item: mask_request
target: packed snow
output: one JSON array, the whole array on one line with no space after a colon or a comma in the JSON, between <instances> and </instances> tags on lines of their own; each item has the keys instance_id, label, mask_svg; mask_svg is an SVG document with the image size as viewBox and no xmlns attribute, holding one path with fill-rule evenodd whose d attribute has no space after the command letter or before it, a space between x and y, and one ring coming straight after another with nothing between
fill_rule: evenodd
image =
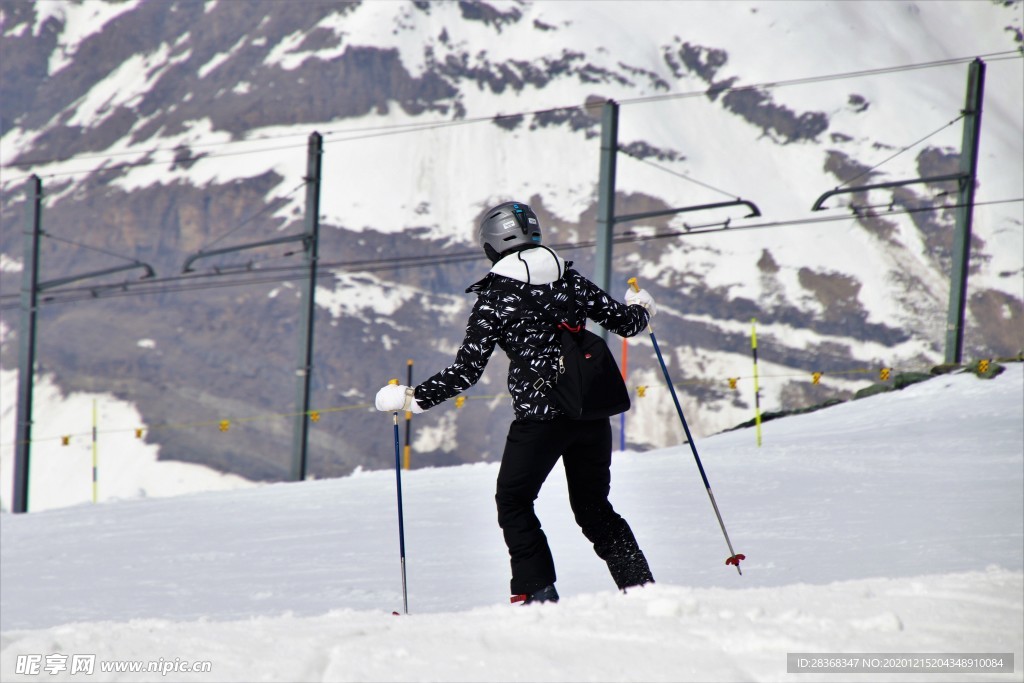
<instances>
[{"instance_id":1,"label":"packed snow","mask_svg":"<svg viewBox=\"0 0 1024 683\"><path fill-rule=\"evenodd\" d=\"M75 655L96 655L94 680L299 680L762 681L851 680L864 681L1021 680L1024 640L1024 368L1019 362L991 381L966 373L941 376L900 390L765 424L762 448L747 428L696 442L735 550L746 555L742 576L724 564L728 551L687 445L643 453L619 452L614 457L612 501L631 523L659 583L620 594L570 518L563 476L557 467L542 492L537 507L555 554L562 600L558 605L512 606L507 603L508 566L493 507L494 463L403 472L409 616L391 614L402 609L394 472L359 472L343 479L259 486L241 490L73 507L23 515L2 514L0 674L4 680L79 680L69 667ZM948 674L868 673L830 675L787 673L787 653L1012 653L1013 673ZM100 671L105 663L179 666L172 674ZM66 669L23 676L14 672L33 655ZM182 672L181 663L209 662L209 673ZM390 438L390 419L381 415L381 438Z\"/></svg>"}]
</instances>

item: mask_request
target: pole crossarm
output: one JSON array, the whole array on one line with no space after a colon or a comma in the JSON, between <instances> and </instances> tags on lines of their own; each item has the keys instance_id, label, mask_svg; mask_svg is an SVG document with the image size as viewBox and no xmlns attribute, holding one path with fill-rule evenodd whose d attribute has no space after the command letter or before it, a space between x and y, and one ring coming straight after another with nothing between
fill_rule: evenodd
<instances>
[{"instance_id":1,"label":"pole crossarm","mask_svg":"<svg viewBox=\"0 0 1024 683\"><path fill-rule=\"evenodd\" d=\"M812 206L812 211L825 210L823 204L828 198L841 194L861 192L879 189L883 189L918 184L928 184L944 182L955 180L962 184L969 178L968 174L961 173L938 176L880 183L869 185L845 188L836 188L821 195Z\"/></svg>"},{"instance_id":2,"label":"pole crossarm","mask_svg":"<svg viewBox=\"0 0 1024 683\"><path fill-rule=\"evenodd\" d=\"M751 201L739 199L731 201L691 206L687 207L624 215L614 217L613 222L617 224L631 221L677 214L687 212L706 210L735 206L745 206L749 208L750 212L745 218L757 217L761 215L760 211L756 205Z\"/></svg>"},{"instance_id":3,"label":"pole crossarm","mask_svg":"<svg viewBox=\"0 0 1024 683\"><path fill-rule=\"evenodd\" d=\"M38 283L36 289L41 292L52 288L78 281L115 273L142 268L147 272L139 279L143 280L153 278L156 276L154 269L148 264L141 262L135 262L133 264L118 266L82 274L55 279L40 283Z\"/></svg>"},{"instance_id":4,"label":"pole crossarm","mask_svg":"<svg viewBox=\"0 0 1024 683\"><path fill-rule=\"evenodd\" d=\"M266 240L258 242L236 246L196 252L188 257L185 261L183 265L182 273L194 272L192 268L193 263L201 259L213 256L242 251L261 247L294 242L304 241L310 238L307 234L300 234Z\"/></svg>"}]
</instances>

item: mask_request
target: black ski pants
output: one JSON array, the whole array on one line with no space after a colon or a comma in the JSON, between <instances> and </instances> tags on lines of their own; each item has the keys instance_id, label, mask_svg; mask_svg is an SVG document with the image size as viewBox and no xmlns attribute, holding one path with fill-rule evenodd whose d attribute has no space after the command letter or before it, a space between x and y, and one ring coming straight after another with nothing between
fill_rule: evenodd
<instances>
[{"instance_id":1,"label":"black ski pants","mask_svg":"<svg viewBox=\"0 0 1024 683\"><path fill-rule=\"evenodd\" d=\"M559 417L548 421L514 421L510 427L498 475L496 498L498 518L510 555L512 577L510 586L512 594L531 594L556 582L556 575L551 551L534 509L534 503L546 478L561 456L565 468L570 504L576 521L600 558L606 562L613 579L620 589L652 582L653 578L647 562L627 522L615 512L609 501L611 453L611 429L609 419L583 421Z\"/></svg>"}]
</instances>

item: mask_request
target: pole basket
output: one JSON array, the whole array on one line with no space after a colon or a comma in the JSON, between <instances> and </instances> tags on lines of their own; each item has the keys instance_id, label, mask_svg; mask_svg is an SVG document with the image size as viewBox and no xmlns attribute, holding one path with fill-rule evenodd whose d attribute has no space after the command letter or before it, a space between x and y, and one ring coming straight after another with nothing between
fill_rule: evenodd
<instances>
[{"instance_id":1,"label":"pole basket","mask_svg":"<svg viewBox=\"0 0 1024 683\"><path fill-rule=\"evenodd\" d=\"M747 559L744 554L736 554L726 559L725 564L728 565L735 565L739 570L739 565L740 561Z\"/></svg>"}]
</instances>

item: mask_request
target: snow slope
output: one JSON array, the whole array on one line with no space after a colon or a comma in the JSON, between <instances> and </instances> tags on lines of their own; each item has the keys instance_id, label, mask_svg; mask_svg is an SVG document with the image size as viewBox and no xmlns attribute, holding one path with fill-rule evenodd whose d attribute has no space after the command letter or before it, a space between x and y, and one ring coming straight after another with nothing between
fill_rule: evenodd
<instances>
[{"instance_id":1,"label":"snow slope","mask_svg":"<svg viewBox=\"0 0 1024 683\"><path fill-rule=\"evenodd\" d=\"M895 392L764 424L764 446L757 449L750 429L703 439L697 445L736 550L747 555L743 577L722 564L727 552L687 446L615 456L612 501L631 522L660 583L622 596L572 523L561 476L557 468L537 504L558 564L562 604L523 608L505 606L507 564L493 509L494 464L411 471L403 476L411 617L390 616L402 606L393 472L358 473L348 478L62 509L20 516L2 515L0 675L6 680L33 680L13 673L18 654L96 654L99 661L211 661L211 673L175 673L178 680L643 680L746 681L811 680L806 674L786 674L787 652L1013 652L1015 673L974 675L969 679L1021 681L1024 616L1024 367L1016 363L990 382L965 374L944 376ZM964 680L964 675L856 674L855 680ZM95 680L158 680L161 674L99 673ZM41 672L37 680L77 680L81 675Z\"/></svg>"}]
</instances>

